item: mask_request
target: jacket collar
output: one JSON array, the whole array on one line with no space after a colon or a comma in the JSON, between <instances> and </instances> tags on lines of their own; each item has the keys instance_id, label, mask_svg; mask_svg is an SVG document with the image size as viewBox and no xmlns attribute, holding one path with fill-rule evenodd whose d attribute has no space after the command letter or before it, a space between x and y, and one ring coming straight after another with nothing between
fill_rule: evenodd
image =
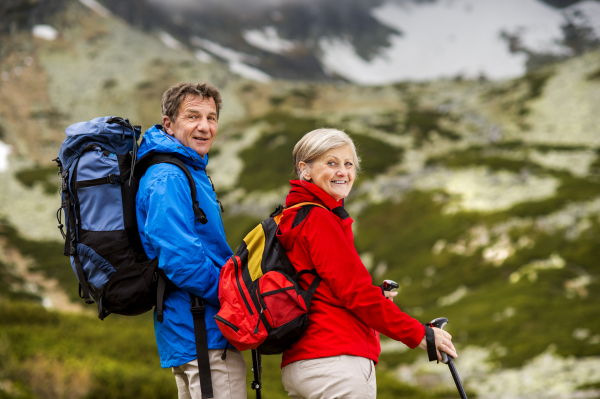
<instances>
[{"instance_id":1,"label":"jacket collar","mask_svg":"<svg viewBox=\"0 0 600 399\"><path fill-rule=\"evenodd\" d=\"M325 206L333 212L337 216L343 220L348 219L349 215L343 206L343 200L337 201L330 195L313 183L311 182L299 180L290 180L291 189L286 199L286 208L302 202L314 202L319 203Z\"/></svg>"},{"instance_id":2,"label":"jacket collar","mask_svg":"<svg viewBox=\"0 0 600 399\"><path fill-rule=\"evenodd\" d=\"M194 150L181 144L176 138L166 133L162 125L157 124L147 130L144 135L138 151L138 159L150 152L167 153L171 153L175 154L185 163L189 165L195 166L201 170L205 169L208 163L208 154L203 158L197 154Z\"/></svg>"}]
</instances>

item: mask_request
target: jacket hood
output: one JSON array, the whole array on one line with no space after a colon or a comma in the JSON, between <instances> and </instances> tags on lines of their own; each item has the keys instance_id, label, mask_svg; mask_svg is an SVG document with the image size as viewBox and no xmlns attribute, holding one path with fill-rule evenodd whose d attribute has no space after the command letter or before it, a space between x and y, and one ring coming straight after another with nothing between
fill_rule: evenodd
<instances>
[{"instance_id":1,"label":"jacket hood","mask_svg":"<svg viewBox=\"0 0 600 399\"><path fill-rule=\"evenodd\" d=\"M353 221L343 206L343 200L337 201L332 197L312 182L297 180L290 181L291 189L286 198L286 208L290 208L296 204L304 202L310 202L320 204L326 207L336 216L340 219L342 226L349 226ZM294 218L301 208L299 207L286 210L280 221L277 236L280 241L286 249L290 249L304 222L294 227L293 224Z\"/></svg>"},{"instance_id":2,"label":"jacket hood","mask_svg":"<svg viewBox=\"0 0 600 399\"><path fill-rule=\"evenodd\" d=\"M202 169L204 169L208 163L208 154L203 158L197 154L194 150L189 147L184 146L179 140L165 132L162 125L157 124L147 130L144 135L137 153L138 159L150 152L167 153L175 154L183 161L188 164L200 167Z\"/></svg>"}]
</instances>

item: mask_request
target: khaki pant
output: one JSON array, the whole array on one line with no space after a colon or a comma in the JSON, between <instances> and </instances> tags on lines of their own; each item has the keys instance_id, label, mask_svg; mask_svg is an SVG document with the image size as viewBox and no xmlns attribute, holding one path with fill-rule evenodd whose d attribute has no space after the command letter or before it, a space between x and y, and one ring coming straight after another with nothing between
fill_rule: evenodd
<instances>
[{"instance_id":1,"label":"khaki pant","mask_svg":"<svg viewBox=\"0 0 600 399\"><path fill-rule=\"evenodd\" d=\"M282 380L289 397L296 399L376 399L376 380L374 362L369 359L355 356L341 355L342 356L328 357L294 362L289 364L282 369Z\"/></svg>"},{"instance_id":2,"label":"khaki pant","mask_svg":"<svg viewBox=\"0 0 600 399\"><path fill-rule=\"evenodd\" d=\"M229 348L226 355L226 359L222 361L221 356L224 350L209 350L209 357L214 396L215 399L247 399L246 382L246 364L240 352L234 348ZM173 367L172 371L175 376L178 389L178 399L201 399L201 391L197 359L190 362L177 367Z\"/></svg>"}]
</instances>

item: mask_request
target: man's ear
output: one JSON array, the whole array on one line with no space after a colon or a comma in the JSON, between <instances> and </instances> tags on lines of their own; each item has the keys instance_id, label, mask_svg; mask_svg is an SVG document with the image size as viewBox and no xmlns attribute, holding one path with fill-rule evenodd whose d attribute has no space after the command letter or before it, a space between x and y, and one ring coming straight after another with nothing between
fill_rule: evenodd
<instances>
[{"instance_id":1,"label":"man's ear","mask_svg":"<svg viewBox=\"0 0 600 399\"><path fill-rule=\"evenodd\" d=\"M167 133L172 136L174 135L174 132L172 128L172 123L169 117L165 115L164 117L163 115L163 125Z\"/></svg>"}]
</instances>

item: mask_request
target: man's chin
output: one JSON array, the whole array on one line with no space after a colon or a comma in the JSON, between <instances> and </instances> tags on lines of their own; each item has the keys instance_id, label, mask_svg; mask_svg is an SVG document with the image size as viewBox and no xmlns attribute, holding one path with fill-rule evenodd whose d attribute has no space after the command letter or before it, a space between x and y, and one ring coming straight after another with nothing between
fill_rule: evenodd
<instances>
[{"instance_id":1,"label":"man's chin","mask_svg":"<svg viewBox=\"0 0 600 399\"><path fill-rule=\"evenodd\" d=\"M191 147L200 157L204 158L204 157L208 152L210 148L210 146L207 146L204 145L200 146L195 146Z\"/></svg>"}]
</instances>

